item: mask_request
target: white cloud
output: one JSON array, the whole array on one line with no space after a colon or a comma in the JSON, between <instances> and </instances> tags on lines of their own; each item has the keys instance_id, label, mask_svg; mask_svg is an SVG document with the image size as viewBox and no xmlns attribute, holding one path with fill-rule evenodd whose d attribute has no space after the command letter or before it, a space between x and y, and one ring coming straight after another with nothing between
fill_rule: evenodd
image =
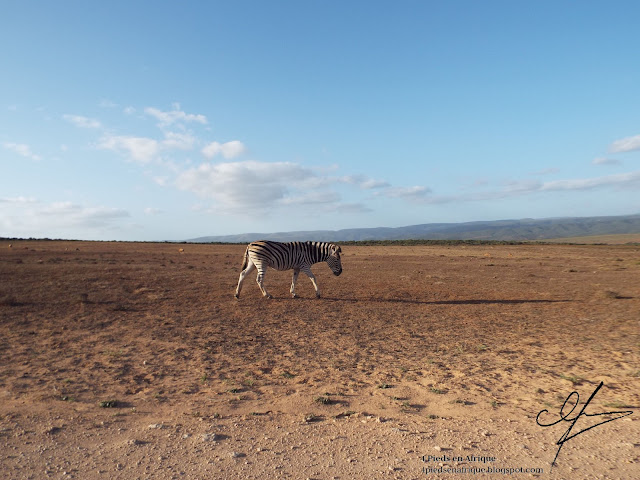
<instances>
[{"instance_id":1,"label":"white cloud","mask_svg":"<svg viewBox=\"0 0 640 480\"><path fill-rule=\"evenodd\" d=\"M640 186L640 171L626 173L606 176L588 179L580 179L562 180L549 182L545 182L540 188L541 191L579 190L587 190L610 187L619 188L623 188Z\"/></svg>"},{"instance_id":2,"label":"white cloud","mask_svg":"<svg viewBox=\"0 0 640 480\"><path fill-rule=\"evenodd\" d=\"M342 176L339 180L345 183L355 185L361 188L366 190L371 189L376 189L381 188L390 187L389 183L385 181L379 181L371 179L364 175L351 175L347 176Z\"/></svg>"},{"instance_id":3,"label":"white cloud","mask_svg":"<svg viewBox=\"0 0 640 480\"><path fill-rule=\"evenodd\" d=\"M130 216L126 210L101 206L93 207L82 206L66 201L62 202L44 203L32 198L22 197L16 198L0 200L0 230L9 236L27 236L44 237L77 236L72 233L66 233L75 229L92 231L96 229L112 228L118 221Z\"/></svg>"},{"instance_id":4,"label":"white cloud","mask_svg":"<svg viewBox=\"0 0 640 480\"><path fill-rule=\"evenodd\" d=\"M10 197L0 198L0 203L8 203L18 205L33 204L37 202L37 200L33 197L28 197L20 196L18 197Z\"/></svg>"},{"instance_id":5,"label":"white cloud","mask_svg":"<svg viewBox=\"0 0 640 480\"><path fill-rule=\"evenodd\" d=\"M545 182L527 181L515 181L507 182L503 188L498 190L458 195L442 195L425 197L424 202L430 204L438 204L477 201L485 201L496 200L543 192L566 191L580 191L611 188L615 189L640 188L640 171L584 179L570 179Z\"/></svg>"},{"instance_id":6,"label":"white cloud","mask_svg":"<svg viewBox=\"0 0 640 480\"><path fill-rule=\"evenodd\" d=\"M324 204L331 204L339 202L340 197L336 192L330 191L319 191L315 192L305 193L299 195L291 196L282 199L279 203L283 205L301 205Z\"/></svg>"},{"instance_id":7,"label":"white cloud","mask_svg":"<svg viewBox=\"0 0 640 480\"><path fill-rule=\"evenodd\" d=\"M169 149L189 150L193 149L196 142L196 138L192 135L188 133L165 132L165 138L162 142L162 146Z\"/></svg>"},{"instance_id":8,"label":"white cloud","mask_svg":"<svg viewBox=\"0 0 640 480\"><path fill-rule=\"evenodd\" d=\"M87 227L100 225L104 222L110 220L129 216L128 212L121 209L102 207L84 207L65 200L64 202L55 202L41 206L36 213L42 217L53 217L58 221L70 226L82 226Z\"/></svg>"},{"instance_id":9,"label":"white cloud","mask_svg":"<svg viewBox=\"0 0 640 480\"><path fill-rule=\"evenodd\" d=\"M628 152L633 151L640 150L640 135L633 136L614 141L610 146L608 150L612 153Z\"/></svg>"},{"instance_id":10,"label":"white cloud","mask_svg":"<svg viewBox=\"0 0 640 480\"><path fill-rule=\"evenodd\" d=\"M102 99L98 104L99 107L104 108L114 108L118 107L118 104L108 99Z\"/></svg>"},{"instance_id":11,"label":"white cloud","mask_svg":"<svg viewBox=\"0 0 640 480\"><path fill-rule=\"evenodd\" d=\"M193 149L197 141L196 137L188 133L168 132L164 133L165 139L160 141L152 138L144 137L109 135L104 135L96 145L98 149L109 150L122 154L137 162L147 164L155 160L159 160L158 156L164 151L171 150L182 150L187 151Z\"/></svg>"},{"instance_id":12,"label":"white cloud","mask_svg":"<svg viewBox=\"0 0 640 480\"><path fill-rule=\"evenodd\" d=\"M360 187L364 189L375 189L389 187L390 185L388 182L384 181L379 181L371 179L368 179L360 183Z\"/></svg>"},{"instance_id":13,"label":"white cloud","mask_svg":"<svg viewBox=\"0 0 640 480\"><path fill-rule=\"evenodd\" d=\"M163 213L163 211L159 209L150 207L146 208L144 210L145 215L149 215L154 216Z\"/></svg>"},{"instance_id":14,"label":"white cloud","mask_svg":"<svg viewBox=\"0 0 640 480\"><path fill-rule=\"evenodd\" d=\"M207 124L206 116L199 114L188 114L180 109L180 105L175 103L172 111L165 112L153 107L148 107L144 109L145 113L157 119L161 128L170 126L176 123L187 123L194 122L202 124Z\"/></svg>"},{"instance_id":15,"label":"white cloud","mask_svg":"<svg viewBox=\"0 0 640 480\"><path fill-rule=\"evenodd\" d=\"M374 195L413 201L423 201L431 191L425 186L401 187L393 187L387 182L373 180L363 175L333 176L328 173L318 174L316 169L289 162L271 162L243 161L241 162L207 163L183 171L177 176L174 185L181 190L191 192L202 198L210 198L215 200L216 209L210 211L240 212L250 214L259 212L261 214L271 209L290 207L298 205L314 205L324 211L333 211L343 213L364 213L372 210L358 202L343 203L340 194L332 188L342 184L348 184L361 189L378 189Z\"/></svg>"},{"instance_id":16,"label":"white cloud","mask_svg":"<svg viewBox=\"0 0 640 480\"><path fill-rule=\"evenodd\" d=\"M212 164L208 163L183 171L176 180L175 184L179 189L192 192L201 197L214 198L223 206L232 209L267 209L279 203L284 204L290 201L302 192L309 194L307 190L316 177L311 170L296 164L287 162L279 162L269 163L252 161Z\"/></svg>"},{"instance_id":17,"label":"white cloud","mask_svg":"<svg viewBox=\"0 0 640 480\"><path fill-rule=\"evenodd\" d=\"M515 180L506 182L505 183L505 187L503 191L506 193L511 193L516 194L520 192L529 192L537 190L544 184L536 180Z\"/></svg>"},{"instance_id":18,"label":"white cloud","mask_svg":"<svg viewBox=\"0 0 640 480\"><path fill-rule=\"evenodd\" d=\"M166 186L168 183L169 177L165 176L154 176L152 178L155 183L160 186Z\"/></svg>"},{"instance_id":19,"label":"white cloud","mask_svg":"<svg viewBox=\"0 0 640 480\"><path fill-rule=\"evenodd\" d=\"M78 115L73 115L65 114L62 118L77 127L82 128L92 129L101 128L101 124L98 120Z\"/></svg>"},{"instance_id":20,"label":"white cloud","mask_svg":"<svg viewBox=\"0 0 640 480\"><path fill-rule=\"evenodd\" d=\"M603 157L598 157L600 158L595 158L591 163L594 165L621 165L621 164L620 160Z\"/></svg>"},{"instance_id":21,"label":"white cloud","mask_svg":"<svg viewBox=\"0 0 640 480\"><path fill-rule=\"evenodd\" d=\"M221 143L215 141L208 144L202 149L202 153L205 157L210 159L220 154L226 159L232 159L237 157L246 152L246 148L242 142L236 140L221 144Z\"/></svg>"},{"instance_id":22,"label":"white cloud","mask_svg":"<svg viewBox=\"0 0 640 480\"><path fill-rule=\"evenodd\" d=\"M365 205L358 203L341 203L334 206L334 207L330 209L339 213L350 214L355 214L370 213L374 211Z\"/></svg>"},{"instance_id":23,"label":"white cloud","mask_svg":"<svg viewBox=\"0 0 640 480\"><path fill-rule=\"evenodd\" d=\"M410 200L421 200L425 198L431 191L428 187L422 186L414 186L410 187L387 187L376 193L379 197L381 195L390 198L398 198Z\"/></svg>"},{"instance_id":24,"label":"white cloud","mask_svg":"<svg viewBox=\"0 0 640 480\"><path fill-rule=\"evenodd\" d=\"M97 146L100 149L114 151L128 156L134 160L143 163L148 163L152 161L160 151L160 146L158 141L146 137L118 136L108 135L101 138Z\"/></svg>"},{"instance_id":25,"label":"white cloud","mask_svg":"<svg viewBox=\"0 0 640 480\"><path fill-rule=\"evenodd\" d=\"M4 148L17 154L30 159L37 161L41 160L40 156L32 152L30 146L25 144L21 144L8 142L3 143Z\"/></svg>"}]
</instances>

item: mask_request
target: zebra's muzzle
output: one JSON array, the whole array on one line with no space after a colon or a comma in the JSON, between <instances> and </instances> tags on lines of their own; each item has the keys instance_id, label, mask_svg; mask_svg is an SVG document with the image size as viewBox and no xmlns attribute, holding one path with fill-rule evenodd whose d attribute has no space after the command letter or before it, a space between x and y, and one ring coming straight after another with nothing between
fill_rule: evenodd
<instances>
[{"instance_id":1,"label":"zebra's muzzle","mask_svg":"<svg viewBox=\"0 0 640 480\"><path fill-rule=\"evenodd\" d=\"M336 276L340 276L341 272L342 274L342 269L339 270L334 272L335 277Z\"/></svg>"}]
</instances>

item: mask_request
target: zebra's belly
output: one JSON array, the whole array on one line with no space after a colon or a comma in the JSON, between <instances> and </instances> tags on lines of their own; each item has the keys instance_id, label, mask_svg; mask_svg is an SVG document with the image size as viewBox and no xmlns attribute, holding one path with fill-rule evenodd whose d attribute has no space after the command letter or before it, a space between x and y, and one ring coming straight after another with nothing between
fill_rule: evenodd
<instances>
[{"instance_id":1,"label":"zebra's belly","mask_svg":"<svg viewBox=\"0 0 640 480\"><path fill-rule=\"evenodd\" d=\"M268 266L278 271L284 271L296 269L299 269L303 267L303 265L298 263L276 264L275 265L272 261Z\"/></svg>"},{"instance_id":2,"label":"zebra's belly","mask_svg":"<svg viewBox=\"0 0 640 480\"><path fill-rule=\"evenodd\" d=\"M294 266L282 265L269 265L269 267L275 270L280 271L285 271L294 269L299 267Z\"/></svg>"}]
</instances>

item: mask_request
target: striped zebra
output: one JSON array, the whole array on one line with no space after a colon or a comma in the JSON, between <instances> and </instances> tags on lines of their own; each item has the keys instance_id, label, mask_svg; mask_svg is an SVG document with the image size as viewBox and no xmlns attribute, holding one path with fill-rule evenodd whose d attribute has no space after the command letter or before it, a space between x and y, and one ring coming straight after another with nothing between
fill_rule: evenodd
<instances>
[{"instance_id":1,"label":"striped zebra","mask_svg":"<svg viewBox=\"0 0 640 480\"><path fill-rule=\"evenodd\" d=\"M339 276L342 272L341 257L341 248L331 243L321 242L291 242L285 243L270 241L257 241L249 244L245 252L244 259L236 291L234 297L239 298L244 278L255 268L257 269L257 282L264 297L273 298L265 289L264 284L265 273L268 267L281 271L293 269L293 276L290 290L292 297L296 299L295 286L300 271L304 272L310 279L315 289L316 297L320 298L320 291L314 276L311 270L311 266L316 263L326 261L335 276Z\"/></svg>"}]
</instances>

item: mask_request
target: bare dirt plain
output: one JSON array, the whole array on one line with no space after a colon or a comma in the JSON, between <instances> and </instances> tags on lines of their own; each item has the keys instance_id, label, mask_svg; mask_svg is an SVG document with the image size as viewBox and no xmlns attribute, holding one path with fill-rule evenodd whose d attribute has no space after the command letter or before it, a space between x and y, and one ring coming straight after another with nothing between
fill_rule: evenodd
<instances>
[{"instance_id":1,"label":"bare dirt plain","mask_svg":"<svg viewBox=\"0 0 640 480\"><path fill-rule=\"evenodd\" d=\"M239 302L233 296L245 246L20 241L0 243L0 468L4 478L142 479L287 478L293 479L480 478L640 479L640 248L636 246L582 246L560 245L487 246L343 247L343 276L335 278L324 263L314 267L324 298L315 300L310 281L301 275L297 292L302 298L289 299L290 273L269 272L267 283L275 299L263 300L253 279L247 282ZM568 422L545 428L535 425L539 410L549 409L546 423L556 420L564 400L575 390L581 395L574 417L601 381L605 383L586 409L587 413L634 411L630 416L601 425L564 443L553 471L550 466ZM583 416L576 421L572 435L604 419ZM467 473L472 469L493 468L493 473Z\"/></svg>"}]
</instances>

